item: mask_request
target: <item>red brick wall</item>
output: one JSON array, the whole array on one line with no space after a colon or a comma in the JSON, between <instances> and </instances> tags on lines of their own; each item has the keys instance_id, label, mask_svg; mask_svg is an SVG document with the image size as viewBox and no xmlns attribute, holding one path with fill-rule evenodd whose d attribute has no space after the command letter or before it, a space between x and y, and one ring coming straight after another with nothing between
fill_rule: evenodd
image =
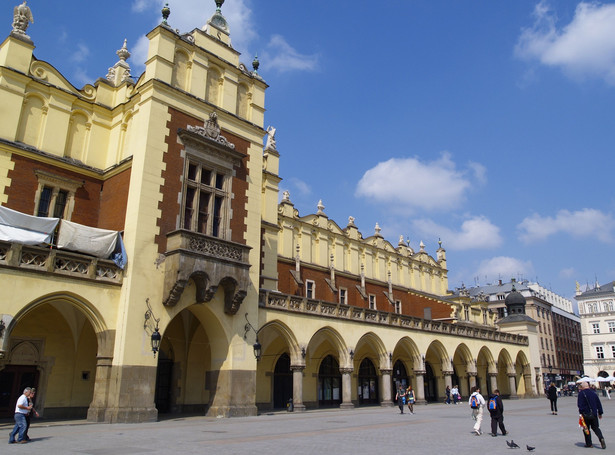
<instances>
[{"instance_id":1,"label":"red brick wall","mask_svg":"<svg viewBox=\"0 0 615 455\"><path fill-rule=\"evenodd\" d=\"M78 189L75 195L75 206L72 214L71 221L93 227L98 227L101 193L103 184L102 180L80 174L14 154L11 158L14 163L14 169L8 172L8 176L11 180L11 185L5 189L5 193L8 197L6 207L31 215L34 214L36 191L38 187L38 180L35 174L35 170L43 170L58 176L83 181L83 186Z\"/></svg>"},{"instance_id":2,"label":"red brick wall","mask_svg":"<svg viewBox=\"0 0 615 455\"><path fill-rule=\"evenodd\" d=\"M179 128L186 129L188 125L197 126L204 126L203 121L169 107L171 117L167 124L169 134L164 141L168 147L163 159L167 167L162 173L164 182L160 190L163 196L159 206L162 215L157 224L160 228L160 233L155 239L160 253L166 252L166 234L177 229L177 221L180 210L180 203L177 197L182 188L180 177L182 176L184 168L184 160L180 154L184 147L178 140L177 133ZM236 174L232 182L232 189L234 196L231 202L232 216L230 225L232 232L231 240L245 245L247 190L248 186L247 179L247 165L248 157L246 157L240 166L235 169ZM249 142L223 130L221 134L234 144L236 150L247 155Z\"/></svg>"},{"instance_id":3,"label":"red brick wall","mask_svg":"<svg viewBox=\"0 0 615 455\"><path fill-rule=\"evenodd\" d=\"M100 204L99 228L120 231L124 229L131 172L130 168L106 180L103 185Z\"/></svg>"},{"instance_id":4,"label":"red brick wall","mask_svg":"<svg viewBox=\"0 0 615 455\"><path fill-rule=\"evenodd\" d=\"M424 308L431 308L431 314L433 319L450 317L451 309L449 305L434 298L427 297L414 293L400 290L393 287L393 299L402 301L402 314L417 317L424 318ZM330 272L307 268L302 264L301 271L301 279L304 283L307 279L315 282L315 299L337 303L339 299L337 293L333 292L325 280L330 278ZM297 284L289 271L296 269L294 263L290 263L278 261L278 291L287 294L305 296L305 283L302 288ZM362 284L359 277L348 277L337 274L335 279L337 288L347 288L347 303L353 306L365 308L369 307L369 301L363 298L355 286ZM372 294L376 296L376 305L378 310L390 312L394 312L394 307L382 292L388 292L388 284L377 285L366 281L366 295Z\"/></svg>"}]
</instances>

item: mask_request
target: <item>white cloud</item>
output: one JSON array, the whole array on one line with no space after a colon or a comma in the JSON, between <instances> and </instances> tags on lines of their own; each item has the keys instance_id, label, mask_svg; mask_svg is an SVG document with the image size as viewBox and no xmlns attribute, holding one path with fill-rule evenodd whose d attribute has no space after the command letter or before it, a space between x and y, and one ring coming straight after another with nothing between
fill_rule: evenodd
<instances>
[{"instance_id":1,"label":"white cloud","mask_svg":"<svg viewBox=\"0 0 615 455\"><path fill-rule=\"evenodd\" d=\"M81 67L77 67L73 69L73 77L75 81L74 83L75 87L80 88L80 83L82 88L87 84L91 84L94 79L88 75L85 69Z\"/></svg>"},{"instance_id":2,"label":"white cloud","mask_svg":"<svg viewBox=\"0 0 615 455\"><path fill-rule=\"evenodd\" d=\"M572 21L561 28L557 28L557 18L547 2L543 0L536 5L534 12L535 23L530 27L523 29L515 49L516 56L527 59L535 59L546 65L560 68L568 75L575 78L598 77L610 84L615 85L615 4L602 4L595 2L582 2L578 4Z\"/></svg>"},{"instance_id":3,"label":"white cloud","mask_svg":"<svg viewBox=\"0 0 615 455\"><path fill-rule=\"evenodd\" d=\"M301 54L288 44L284 38L280 35L273 35L267 45L266 49L263 53L263 65L266 69L275 70L282 72L294 70L303 70L312 71L317 69L318 65L318 55L314 54L310 55Z\"/></svg>"},{"instance_id":4,"label":"white cloud","mask_svg":"<svg viewBox=\"0 0 615 455\"><path fill-rule=\"evenodd\" d=\"M441 239L445 248L449 248L457 250L484 249L488 249L498 247L502 242L499 228L490 222L490 220L483 216L478 216L465 220L457 231L448 228L440 225L429 219L422 219L416 220L412 223L416 234L432 238L435 236Z\"/></svg>"},{"instance_id":5,"label":"white cloud","mask_svg":"<svg viewBox=\"0 0 615 455\"><path fill-rule=\"evenodd\" d=\"M489 259L483 260L479 265L476 275L479 280L485 280L492 283L500 279L504 281L509 281L512 277L518 278L533 275L533 266L531 261L523 261L515 258L503 256L498 256Z\"/></svg>"},{"instance_id":6,"label":"white cloud","mask_svg":"<svg viewBox=\"0 0 615 455\"><path fill-rule=\"evenodd\" d=\"M289 179L289 183L291 183L301 195L305 196L311 194L311 188L307 183L297 178L293 177Z\"/></svg>"},{"instance_id":7,"label":"white cloud","mask_svg":"<svg viewBox=\"0 0 615 455\"><path fill-rule=\"evenodd\" d=\"M564 278L573 278L576 273L576 269L575 271L574 267L568 267L570 268L565 268L560 270L559 273L559 277Z\"/></svg>"},{"instance_id":8,"label":"white cloud","mask_svg":"<svg viewBox=\"0 0 615 455\"><path fill-rule=\"evenodd\" d=\"M77 45L77 49L72 55L71 60L74 62L82 62L86 60L90 53L88 46L87 46L83 43L78 43Z\"/></svg>"},{"instance_id":9,"label":"white cloud","mask_svg":"<svg viewBox=\"0 0 615 455\"><path fill-rule=\"evenodd\" d=\"M484 179L484 166L471 162L469 170L458 170L449 153L444 152L439 159L431 162L423 162L418 157L398 159L396 157L380 163L366 172L357 184L356 195L364 197L385 205L387 210L393 210L409 214L418 209L433 211L444 210L458 207L464 200L473 183L468 174L474 174L478 179L478 183Z\"/></svg>"},{"instance_id":10,"label":"white cloud","mask_svg":"<svg viewBox=\"0 0 615 455\"><path fill-rule=\"evenodd\" d=\"M517 227L520 230L519 239L525 243L529 243L545 239L552 235L559 233L565 233L575 237L593 237L603 242L610 243L612 240L612 232L615 227L615 220L612 215L602 213L600 210L586 208L581 210L573 212L566 210L560 210L555 217L543 217L537 214L525 218Z\"/></svg>"}]
</instances>

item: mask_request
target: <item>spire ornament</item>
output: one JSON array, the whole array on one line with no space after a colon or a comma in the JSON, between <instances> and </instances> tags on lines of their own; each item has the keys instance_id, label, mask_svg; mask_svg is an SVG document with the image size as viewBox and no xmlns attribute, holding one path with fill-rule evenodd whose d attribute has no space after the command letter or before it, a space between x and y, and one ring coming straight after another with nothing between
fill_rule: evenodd
<instances>
[{"instance_id":1,"label":"spire ornament","mask_svg":"<svg viewBox=\"0 0 615 455\"><path fill-rule=\"evenodd\" d=\"M168 3L165 3L165 5L162 9L161 11L163 20L162 21L161 23L168 26L168 24L167 20L170 15L171 11L168 5Z\"/></svg>"}]
</instances>

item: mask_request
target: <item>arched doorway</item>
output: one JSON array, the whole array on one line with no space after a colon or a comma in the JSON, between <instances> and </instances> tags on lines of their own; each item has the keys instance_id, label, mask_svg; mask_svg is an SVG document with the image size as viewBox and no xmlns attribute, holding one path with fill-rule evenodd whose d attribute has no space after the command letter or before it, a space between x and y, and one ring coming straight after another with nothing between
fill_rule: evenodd
<instances>
[{"instance_id":1,"label":"arched doorway","mask_svg":"<svg viewBox=\"0 0 615 455\"><path fill-rule=\"evenodd\" d=\"M407 373L405 366L403 362L399 360L397 360L394 365L392 377L392 388L391 390L395 391L398 389L398 385L401 384L406 388L410 384L410 380Z\"/></svg>"},{"instance_id":2,"label":"arched doorway","mask_svg":"<svg viewBox=\"0 0 615 455\"><path fill-rule=\"evenodd\" d=\"M285 408L288 401L293 395L293 384L292 373L290 369L290 358L288 354L284 353L280 357L276 363L273 375L273 405L274 409L278 409Z\"/></svg>"},{"instance_id":3,"label":"arched doorway","mask_svg":"<svg viewBox=\"0 0 615 455\"><path fill-rule=\"evenodd\" d=\"M375 368L369 357L362 360L359 369L358 382L359 400L359 404L379 404L378 393L378 376Z\"/></svg>"},{"instance_id":4,"label":"arched doorway","mask_svg":"<svg viewBox=\"0 0 615 455\"><path fill-rule=\"evenodd\" d=\"M39 373L36 366L24 365L10 365L0 371L0 418L9 418L13 416L15 412L15 408L17 400L26 387L33 387L38 388Z\"/></svg>"},{"instance_id":5,"label":"arched doorway","mask_svg":"<svg viewBox=\"0 0 615 455\"><path fill-rule=\"evenodd\" d=\"M171 396L173 372L173 360L172 349L168 348L159 352L157 371L155 394L155 405L159 413L167 413L171 412Z\"/></svg>"},{"instance_id":6,"label":"arched doorway","mask_svg":"<svg viewBox=\"0 0 615 455\"><path fill-rule=\"evenodd\" d=\"M433 370L430 364L426 362L425 364L426 370L424 385L425 395L425 399L429 402L433 402L438 401L436 383L436 378L433 372Z\"/></svg>"},{"instance_id":7,"label":"arched doorway","mask_svg":"<svg viewBox=\"0 0 615 455\"><path fill-rule=\"evenodd\" d=\"M318 397L319 407L326 407L339 406L341 403L341 374L339 370L339 363L333 356L329 355L323 359L319 368L318 379Z\"/></svg>"}]
</instances>

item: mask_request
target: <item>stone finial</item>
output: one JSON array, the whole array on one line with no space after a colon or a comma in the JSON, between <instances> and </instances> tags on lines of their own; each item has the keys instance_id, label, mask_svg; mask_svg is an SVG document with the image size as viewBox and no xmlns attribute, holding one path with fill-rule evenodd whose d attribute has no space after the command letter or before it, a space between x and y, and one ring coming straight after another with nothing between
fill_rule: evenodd
<instances>
[{"instance_id":1,"label":"stone finial","mask_svg":"<svg viewBox=\"0 0 615 455\"><path fill-rule=\"evenodd\" d=\"M425 252L425 243L424 245L423 241L421 241L419 247L420 245L420 252Z\"/></svg>"},{"instance_id":2,"label":"stone finial","mask_svg":"<svg viewBox=\"0 0 615 455\"><path fill-rule=\"evenodd\" d=\"M406 246L406 244L404 240L404 236L402 235L400 235L399 239L398 246Z\"/></svg>"},{"instance_id":3,"label":"stone finial","mask_svg":"<svg viewBox=\"0 0 615 455\"><path fill-rule=\"evenodd\" d=\"M320 199L317 206L318 212L317 210L317 215L325 215L324 211L325 207L323 204L322 199Z\"/></svg>"},{"instance_id":4,"label":"stone finial","mask_svg":"<svg viewBox=\"0 0 615 455\"><path fill-rule=\"evenodd\" d=\"M252 62L253 72L253 74L258 74L257 72L260 65L260 63L258 59L258 57L255 53L255 56Z\"/></svg>"},{"instance_id":5,"label":"stone finial","mask_svg":"<svg viewBox=\"0 0 615 455\"><path fill-rule=\"evenodd\" d=\"M30 37L25 33L30 23L34 23L32 12L28 6L26 0L20 5L16 6L14 9L14 16L12 24L13 29L11 33L20 37L30 40Z\"/></svg>"},{"instance_id":6,"label":"stone finial","mask_svg":"<svg viewBox=\"0 0 615 455\"><path fill-rule=\"evenodd\" d=\"M288 190L285 190L283 193L282 203L283 202L290 202L290 194Z\"/></svg>"},{"instance_id":7,"label":"stone finial","mask_svg":"<svg viewBox=\"0 0 615 455\"><path fill-rule=\"evenodd\" d=\"M351 216L348 217L348 222L347 226L357 227L356 226L354 222L355 222L355 217Z\"/></svg>"},{"instance_id":8,"label":"stone finial","mask_svg":"<svg viewBox=\"0 0 615 455\"><path fill-rule=\"evenodd\" d=\"M381 233L381 229L378 223L376 223L375 226L375 231L374 235L377 237L382 237Z\"/></svg>"},{"instance_id":9,"label":"stone finial","mask_svg":"<svg viewBox=\"0 0 615 455\"><path fill-rule=\"evenodd\" d=\"M161 11L162 15L162 24L168 26L168 21L167 23L168 18L170 15L171 11L168 5L168 3L165 3L165 5L162 9Z\"/></svg>"},{"instance_id":10,"label":"stone finial","mask_svg":"<svg viewBox=\"0 0 615 455\"><path fill-rule=\"evenodd\" d=\"M116 53L120 59L114 66L110 68L105 78L113 84L113 85L117 86L126 81L133 82L131 77L130 66L126 61L131 55L127 48L127 41L125 38L122 48L116 51Z\"/></svg>"}]
</instances>

